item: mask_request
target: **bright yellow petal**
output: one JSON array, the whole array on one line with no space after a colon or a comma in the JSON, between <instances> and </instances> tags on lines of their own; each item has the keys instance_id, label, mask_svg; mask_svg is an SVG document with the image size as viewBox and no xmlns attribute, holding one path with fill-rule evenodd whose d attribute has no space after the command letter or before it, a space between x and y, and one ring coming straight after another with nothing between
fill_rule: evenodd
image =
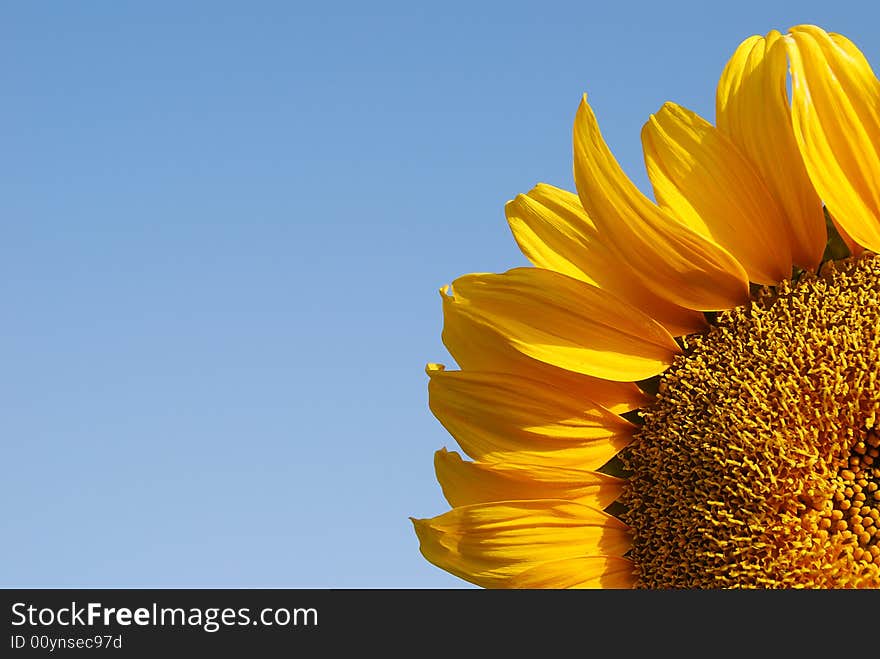
<instances>
[{"instance_id":1,"label":"bright yellow petal","mask_svg":"<svg viewBox=\"0 0 880 659\"><path fill-rule=\"evenodd\" d=\"M541 500L537 501L512 501L459 507L432 519L412 520L419 538L421 552L429 562L468 581L484 587L505 587L512 578L542 563L586 556L621 556L629 549L631 542L626 526L618 520L596 509L569 501Z\"/></svg>"},{"instance_id":2,"label":"bright yellow petal","mask_svg":"<svg viewBox=\"0 0 880 659\"><path fill-rule=\"evenodd\" d=\"M631 441L634 425L605 409L552 386L506 374L459 371L446 371L442 365L430 364L427 369L429 376L429 406L437 418L456 440L467 455L476 460L493 463L507 463L588 469L600 467Z\"/></svg>"},{"instance_id":3,"label":"bright yellow petal","mask_svg":"<svg viewBox=\"0 0 880 659\"><path fill-rule=\"evenodd\" d=\"M814 186L830 211L849 236L859 244L875 252L880 252L880 138L880 84L865 59L851 43L839 35L831 36L815 26L799 26L791 29L791 35L786 38L792 74L792 106L794 133L808 172Z\"/></svg>"},{"instance_id":4,"label":"bright yellow petal","mask_svg":"<svg viewBox=\"0 0 880 659\"><path fill-rule=\"evenodd\" d=\"M633 563L625 558L610 556L586 556L542 563L510 578L505 586L509 588L532 589L630 589L634 587L636 579Z\"/></svg>"},{"instance_id":5,"label":"bright yellow petal","mask_svg":"<svg viewBox=\"0 0 880 659\"><path fill-rule=\"evenodd\" d=\"M651 399L632 383L604 380L562 369L533 359L514 349L494 330L463 311L461 304L448 294L448 287L443 287L441 291L444 321L442 339L449 352L463 370L505 373L555 386L585 400L591 400L615 413L623 413L645 406Z\"/></svg>"},{"instance_id":6,"label":"bright yellow petal","mask_svg":"<svg viewBox=\"0 0 880 659\"><path fill-rule=\"evenodd\" d=\"M529 499L564 499L603 509L617 499L621 494L625 481L602 473L568 468L510 463L481 463L464 461L458 453L441 449L435 453L435 471L447 501L454 507L486 502Z\"/></svg>"},{"instance_id":7,"label":"bright yellow petal","mask_svg":"<svg viewBox=\"0 0 880 659\"><path fill-rule=\"evenodd\" d=\"M679 306L659 297L644 286L626 264L619 261L607 247L602 244L595 226L583 209L576 194L545 184L539 184L528 193L519 195L505 206L507 219L516 241L527 258L538 267L555 271L597 286L640 309L659 322L674 336L700 332L707 328L703 314Z\"/></svg>"},{"instance_id":8,"label":"bright yellow petal","mask_svg":"<svg viewBox=\"0 0 880 659\"><path fill-rule=\"evenodd\" d=\"M642 139L647 169L658 203L696 232L723 247L740 262L753 282L773 285L791 276L792 263L786 221L782 211L750 163L727 137L708 122L689 110L673 103L667 103L644 124Z\"/></svg>"},{"instance_id":9,"label":"bright yellow petal","mask_svg":"<svg viewBox=\"0 0 880 659\"><path fill-rule=\"evenodd\" d=\"M574 170L576 187L583 206L596 225L604 243L635 272L645 286L659 296L683 307L703 311L732 308L748 301L748 277L739 262L725 250L693 231L648 200L624 174L602 138L596 119L584 95L576 117L574 128Z\"/></svg>"},{"instance_id":10,"label":"bright yellow petal","mask_svg":"<svg viewBox=\"0 0 880 659\"><path fill-rule=\"evenodd\" d=\"M461 304L463 312L496 330L513 348L534 359L568 370L600 378L624 381L637 381L651 377L664 371L680 351L674 340L662 326L638 309L624 303L608 292L556 272L535 268L517 268L502 274L471 274L456 279L452 286L454 302Z\"/></svg>"},{"instance_id":11,"label":"bright yellow petal","mask_svg":"<svg viewBox=\"0 0 880 659\"><path fill-rule=\"evenodd\" d=\"M754 35L742 43L729 61L720 79L716 95L716 123L719 130L728 136L749 159L785 213L785 225L794 262L805 268L815 270L821 261L827 238L821 201L810 181L796 143L792 126L791 109L786 88L787 62L784 42L778 31L771 31L766 38Z\"/></svg>"},{"instance_id":12,"label":"bright yellow petal","mask_svg":"<svg viewBox=\"0 0 880 659\"><path fill-rule=\"evenodd\" d=\"M836 219L829 213L830 218L835 229L852 255L854 256L858 256L865 250L862 246L858 244L847 234L845 230Z\"/></svg>"}]
</instances>

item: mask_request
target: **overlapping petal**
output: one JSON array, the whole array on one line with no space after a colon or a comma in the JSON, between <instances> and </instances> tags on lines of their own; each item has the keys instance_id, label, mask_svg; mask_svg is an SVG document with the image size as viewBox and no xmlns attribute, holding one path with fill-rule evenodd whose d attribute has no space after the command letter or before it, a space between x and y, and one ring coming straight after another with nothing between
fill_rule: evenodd
<instances>
[{"instance_id":1,"label":"overlapping petal","mask_svg":"<svg viewBox=\"0 0 880 659\"><path fill-rule=\"evenodd\" d=\"M462 369L467 370L508 374L558 387L583 400L589 400L618 414L636 409L646 404L650 400L635 384L601 379L566 370L534 359L513 348L498 332L467 312L463 306L448 294L448 286L440 290L443 303L443 320L442 340L451 355Z\"/></svg>"},{"instance_id":2,"label":"overlapping petal","mask_svg":"<svg viewBox=\"0 0 880 659\"><path fill-rule=\"evenodd\" d=\"M710 240L701 236L647 199L625 175L609 150L599 130L595 116L584 96L577 113L574 128L574 168L575 182L582 205L615 255L637 275L643 284L659 296L683 307L703 311L726 309L737 306L748 300L748 277L741 264L728 252Z\"/></svg>"},{"instance_id":3,"label":"overlapping petal","mask_svg":"<svg viewBox=\"0 0 880 659\"><path fill-rule=\"evenodd\" d=\"M822 257L827 238L821 201L810 181L794 137L790 105L786 89L787 63L784 41L778 31L771 31L765 38L754 36L744 41L735 52L722 73L716 92L716 123L719 131L728 136L751 162L767 187L784 211L789 246L794 262L803 267L815 270Z\"/></svg>"},{"instance_id":4,"label":"overlapping petal","mask_svg":"<svg viewBox=\"0 0 880 659\"><path fill-rule=\"evenodd\" d=\"M572 466L584 469L594 469L603 465L631 441L634 425L605 409L557 387L507 374L460 371L447 371L442 365L430 364L427 370L430 377L429 390L429 404L433 413L471 458L485 462L558 467Z\"/></svg>"},{"instance_id":5,"label":"overlapping petal","mask_svg":"<svg viewBox=\"0 0 880 659\"><path fill-rule=\"evenodd\" d=\"M525 500L472 505L459 507L432 519L413 519L422 554L432 563L470 582L486 587L503 587L528 571L546 563L589 556L622 556L629 548L631 542L626 525L602 511L581 504L559 500Z\"/></svg>"},{"instance_id":6,"label":"overlapping petal","mask_svg":"<svg viewBox=\"0 0 880 659\"><path fill-rule=\"evenodd\" d=\"M512 233L525 256L538 267L556 271L597 286L645 312L660 323L675 336L703 331L707 327L702 314L682 307L658 296L640 282L639 278L603 244L596 227L584 210L576 194L545 184L538 184L529 193L520 195L506 204L505 211Z\"/></svg>"},{"instance_id":7,"label":"overlapping petal","mask_svg":"<svg viewBox=\"0 0 880 659\"><path fill-rule=\"evenodd\" d=\"M544 466L528 464L471 462L463 460L458 453L441 449L435 453L435 472L448 502L453 506L521 499L564 499L602 509L608 506L621 494L625 480L598 472L555 466Z\"/></svg>"},{"instance_id":8,"label":"overlapping petal","mask_svg":"<svg viewBox=\"0 0 880 659\"><path fill-rule=\"evenodd\" d=\"M666 369L680 350L672 337L663 327L640 310L624 303L608 292L556 272L537 268L517 268L502 274L471 274L456 279L452 284L453 301L461 306L461 310L477 321L493 328L511 347L534 359L571 371L609 380L636 381L651 377Z\"/></svg>"},{"instance_id":9,"label":"overlapping petal","mask_svg":"<svg viewBox=\"0 0 880 659\"><path fill-rule=\"evenodd\" d=\"M821 198L848 235L859 244L873 251L880 251L880 102L880 85L869 64L853 44L840 35L832 36L815 26L803 25L792 28L786 42L792 77L792 109L795 137L811 180Z\"/></svg>"},{"instance_id":10,"label":"overlapping petal","mask_svg":"<svg viewBox=\"0 0 880 659\"><path fill-rule=\"evenodd\" d=\"M836 219L829 212L829 218L834 228L849 251L852 256L859 256L864 250L864 248L853 240L852 237L847 234L845 230Z\"/></svg>"},{"instance_id":11,"label":"overlapping petal","mask_svg":"<svg viewBox=\"0 0 880 659\"><path fill-rule=\"evenodd\" d=\"M753 282L773 285L791 276L792 264L785 215L751 164L729 138L695 113L673 103L667 103L645 123L642 133L642 142L648 174L658 203L696 232L723 247L740 262Z\"/></svg>"}]
</instances>

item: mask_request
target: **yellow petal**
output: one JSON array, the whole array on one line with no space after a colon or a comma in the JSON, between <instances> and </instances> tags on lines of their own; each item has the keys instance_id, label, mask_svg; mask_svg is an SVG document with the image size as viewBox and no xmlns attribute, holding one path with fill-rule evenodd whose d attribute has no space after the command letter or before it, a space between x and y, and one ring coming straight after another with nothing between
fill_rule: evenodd
<instances>
[{"instance_id":1,"label":"yellow petal","mask_svg":"<svg viewBox=\"0 0 880 659\"><path fill-rule=\"evenodd\" d=\"M622 556L629 548L631 543L627 527L618 520L596 509L569 501L541 500L537 501L512 501L459 507L432 519L412 519L419 540L421 552L429 562L470 582L489 588L506 586L512 578L542 563L586 556Z\"/></svg>"},{"instance_id":2,"label":"yellow petal","mask_svg":"<svg viewBox=\"0 0 880 659\"><path fill-rule=\"evenodd\" d=\"M792 111L795 136L810 177L820 197L848 235L859 244L875 252L880 251L880 155L878 151L880 135L880 84L865 59L850 42L838 35L833 38L818 27L805 25L793 28L786 40L792 75Z\"/></svg>"},{"instance_id":3,"label":"yellow petal","mask_svg":"<svg viewBox=\"0 0 880 659\"><path fill-rule=\"evenodd\" d=\"M603 240L637 275L644 285L659 296L683 307L703 311L732 308L748 301L748 278L741 265L727 251L693 231L648 200L624 174L602 138L596 119L584 96L578 111L574 127L574 170L576 187L583 206L596 225Z\"/></svg>"},{"instance_id":4,"label":"yellow petal","mask_svg":"<svg viewBox=\"0 0 880 659\"><path fill-rule=\"evenodd\" d=\"M505 206L506 215L514 237L526 257L538 267L555 271L597 286L640 309L659 322L674 336L700 332L706 330L706 322L702 314L679 306L659 297L644 286L626 264L616 259L611 251L602 244L595 226L583 209L576 194L545 184L539 184L528 193L519 195Z\"/></svg>"},{"instance_id":5,"label":"yellow petal","mask_svg":"<svg viewBox=\"0 0 880 659\"><path fill-rule=\"evenodd\" d=\"M851 256L859 256L864 250L864 248L856 243L846 232L837 220L829 212L829 216L836 231L850 252Z\"/></svg>"},{"instance_id":6,"label":"yellow petal","mask_svg":"<svg viewBox=\"0 0 880 659\"><path fill-rule=\"evenodd\" d=\"M610 556L586 556L542 563L510 578L505 586L509 588L532 589L630 589L634 587L636 579L633 563L625 558Z\"/></svg>"},{"instance_id":7,"label":"yellow petal","mask_svg":"<svg viewBox=\"0 0 880 659\"><path fill-rule=\"evenodd\" d=\"M764 284L776 284L791 276L792 263L785 218L781 209L749 162L726 136L696 114L673 103L667 103L644 124L642 139L647 169L658 203L696 232L723 247L740 262L753 282Z\"/></svg>"},{"instance_id":8,"label":"yellow petal","mask_svg":"<svg viewBox=\"0 0 880 659\"><path fill-rule=\"evenodd\" d=\"M636 308L624 303L608 292L561 274L537 268L517 268L502 274L474 274L462 276L454 281L452 287L454 302L461 304L463 312L498 332L513 348L534 359L568 370L600 378L624 381L639 381L663 372L680 351L674 340L661 325Z\"/></svg>"},{"instance_id":9,"label":"yellow petal","mask_svg":"<svg viewBox=\"0 0 880 659\"><path fill-rule=\"evenodd\" d=\"M766 38L753 36L743 42L729 61L720 79L716 95L716 123L719 130L728 136L749 159L785 213L785 225L794 262L805 268L815 270L821 261L827 238L821 201L810 181L796 142L792 126L791 109L786 88L787 62L784 41L778 31L771 31Z\"/></svg>"},{"instance_id":10,"label":"yellow petal","mask_svg":"<svg viewBox=\"0 0 880 659\"><path fill-rule=\"evenodd\" d=\"M598 468L631 442L634 425L605 409L552 386L506 374L459 371L446 371L442 365L430 364L427 369L429 377L429 406L436 417L457 441L465 453L473 459L491 463L508 463L558 467Z\"/></svg>"},{"instance_id":11,"label":"yellow petal","mask_svg":"<svg viewBox=\"0 0 880 659\"><path fill-rule=\"evenodd\" d=\"M569 468L510 463L481 463L464 461L458 453L441 449L435 453L435 469L437 478L450 505L457 506L498 501L530 499L564 499L603 509L620 497L625 481L602 473Z\"/></svg>"},{"instance_id":12,"label":"yellow petal","mask_svg":"<svg viewBox=\"0 0 880 659\"><path fill-rule=\"evenodd\" d=\"M494 330L462 311L462 305L448 294L449 287L443 287L441 291L444 321L442 339L449 352L463 370L507 373L561 388L582 399L592 401L618 414L645 406L651 399L632 383L604 380L562 369L533 359L516 350Z\"/></svg>"}]
</instances>

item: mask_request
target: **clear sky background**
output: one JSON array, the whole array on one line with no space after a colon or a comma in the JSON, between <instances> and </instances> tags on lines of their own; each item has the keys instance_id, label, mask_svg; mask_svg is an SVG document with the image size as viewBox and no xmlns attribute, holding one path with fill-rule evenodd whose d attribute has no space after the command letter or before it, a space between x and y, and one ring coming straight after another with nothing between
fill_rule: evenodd
<instances>
[{"instance_id":1,"label":"clear sky background","mask_svg":"<svg viewBox=\"0 0 880 659\"><path fill-rule=\"evenodd\" d=\"M869 2L443 2L2 2L0 15L0 586L95 586L460 587L461 582L423 561L408 516L429 517L447 510L433 475L433 450L455 444L427 409L425 361L450 362L441 341L440 286L469 271L501 271L524 264L506 227L502 205L540 180L571 189L571 124L582 92L588 92L608 142L626 171L647 190L639 139L642 123L668 99L681 103L712 120L717 77L738 43L749 35L808 21L850 36L880 68L879 12Z\"/></svg>"}]
</instances>

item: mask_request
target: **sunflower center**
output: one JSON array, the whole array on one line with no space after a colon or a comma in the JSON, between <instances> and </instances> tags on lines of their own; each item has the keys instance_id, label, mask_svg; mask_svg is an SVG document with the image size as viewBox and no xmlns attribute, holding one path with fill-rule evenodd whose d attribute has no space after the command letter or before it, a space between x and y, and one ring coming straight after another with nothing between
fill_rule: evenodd
<instances>
[{"instance_id":1,"label":"sunflower center","mask_svg":"<svg viewBox=\"0 0 880 659\"><path fill-rule=\"evenodd\" d=\"M686 338L685 352L663 376L655 404L642 412L645 420L634 443L621 456L630 476L622 501L626 509L621 515L634 531L632 558L638 569L638 586L655 588L880 587L880 293L880 256L869 255L826 264L822 272L761 290L749 305L721 313L707 334Z\"/></svg>"}]
</instances>

